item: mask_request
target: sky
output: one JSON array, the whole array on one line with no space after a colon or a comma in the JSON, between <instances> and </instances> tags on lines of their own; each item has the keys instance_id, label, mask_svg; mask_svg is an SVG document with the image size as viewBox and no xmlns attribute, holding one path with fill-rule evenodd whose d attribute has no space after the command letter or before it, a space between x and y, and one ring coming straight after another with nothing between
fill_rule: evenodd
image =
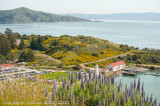
<instances>
[{"instance_id":1,"label":"sky","mask_svg":"<svg viewBox=\"0 0 160 106\"><path fill-rule=\"evenodd\" d=\"M8 10L21 7L26 7L33 10L43 11L46 12L59 14L68 13L76 13L93 14L102 14L121 13L131 13L129 12L135 13L152 12L156 12L160 13L160 0L0 0L0 10Z\"/></svg>"}]
</instances>

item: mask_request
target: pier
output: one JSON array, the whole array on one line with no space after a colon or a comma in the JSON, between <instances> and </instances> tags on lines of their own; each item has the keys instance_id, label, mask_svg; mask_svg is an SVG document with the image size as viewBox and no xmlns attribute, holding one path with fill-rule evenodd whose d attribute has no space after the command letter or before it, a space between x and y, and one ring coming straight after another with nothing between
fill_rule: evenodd
<instances>
[{"instance_id":1,"label":"pier","mask_svg":"<svg viewBox=\"0 0 160 106\"><path fill-rule=\"evenodd\" d=\"M135 76L137 75L137 73L129 72L123 72L122 74L124 75Z\"/></svg>"}]
</instances>

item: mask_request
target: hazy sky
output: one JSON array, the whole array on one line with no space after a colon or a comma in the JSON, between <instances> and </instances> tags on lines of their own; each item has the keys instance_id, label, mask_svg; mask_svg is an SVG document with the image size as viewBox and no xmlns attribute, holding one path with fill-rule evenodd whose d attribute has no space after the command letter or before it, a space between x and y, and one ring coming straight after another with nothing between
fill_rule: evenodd
<instances>
[{"instance_id":1,"label":"hazy sky","mask_svg":"<svg viewBox=\"0 0 160 106\"><path fill-rule=\"evenodd\" d=\"M38 10L53 13L84 13L97 14L114 13L123 13L134 12L138 13L145 12L159 12L160 14L160 0L0 0L0 10L6 10L21 7L26 7L34 10Z\"/></svg>"}]
</instances>

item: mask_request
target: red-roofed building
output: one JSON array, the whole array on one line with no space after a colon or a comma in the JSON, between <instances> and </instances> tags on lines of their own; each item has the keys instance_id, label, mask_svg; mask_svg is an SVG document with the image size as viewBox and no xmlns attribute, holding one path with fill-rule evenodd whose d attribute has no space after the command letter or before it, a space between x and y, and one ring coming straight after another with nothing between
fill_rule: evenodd
<instances>
[{"instance_id":1,"label":"red-roofed building","mask_svg":"<svg viewBox=\"0 0 160 106\"><path fill-rule=\"evenodd\" d=\"M104 68L104 69L102 70L106 72L110 70L108 68Z\"/></svg>"},{"instance_id":2,"label":"red-roofed building","mask_svg":"<svg viewBox=\"0 0 160 106\"><path fill-rule=\"evenodd\" d=\"M119 62L112 63L104 67L108 69L110 70L108 71L118 71L124 69L126 67L126 63L123 61L117 61Z\"/></svg>"},{"instance_id":3,"label":"red-roofed building","mask_svg":"<svg viewBox=\"0 0 160 106\"><path fill-rule=\"evenodd\" d=\"M14 66L11 64L3 64L0 66L1 70L7 70L12 68Z\"/></svg>"}]
</instances>

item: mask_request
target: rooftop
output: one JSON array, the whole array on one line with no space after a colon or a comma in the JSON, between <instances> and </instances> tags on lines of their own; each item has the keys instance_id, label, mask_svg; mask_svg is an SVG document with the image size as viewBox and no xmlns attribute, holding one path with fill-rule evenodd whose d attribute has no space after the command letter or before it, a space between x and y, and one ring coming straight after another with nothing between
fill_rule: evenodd
<instances>
[{"instance_id":1,"label":"rooftop","mask_svg":"<svg viewBox=\"0 0 160 106\"><path fill-rule=\"evenodd\" d=\"M0 66L5 67L12 66L12 64L3 64Z\"/></svg>"},{"instance_id":2,"label":"rooftop","mask_svg":"<svg viewBox=\"0 0 160 106\"><path fill-rule=\"evenodd\" d=\"M126 63L123 61L119 61L114 63L108 64L113 67L124 64Z\"/></svg>"}]
</instances>

